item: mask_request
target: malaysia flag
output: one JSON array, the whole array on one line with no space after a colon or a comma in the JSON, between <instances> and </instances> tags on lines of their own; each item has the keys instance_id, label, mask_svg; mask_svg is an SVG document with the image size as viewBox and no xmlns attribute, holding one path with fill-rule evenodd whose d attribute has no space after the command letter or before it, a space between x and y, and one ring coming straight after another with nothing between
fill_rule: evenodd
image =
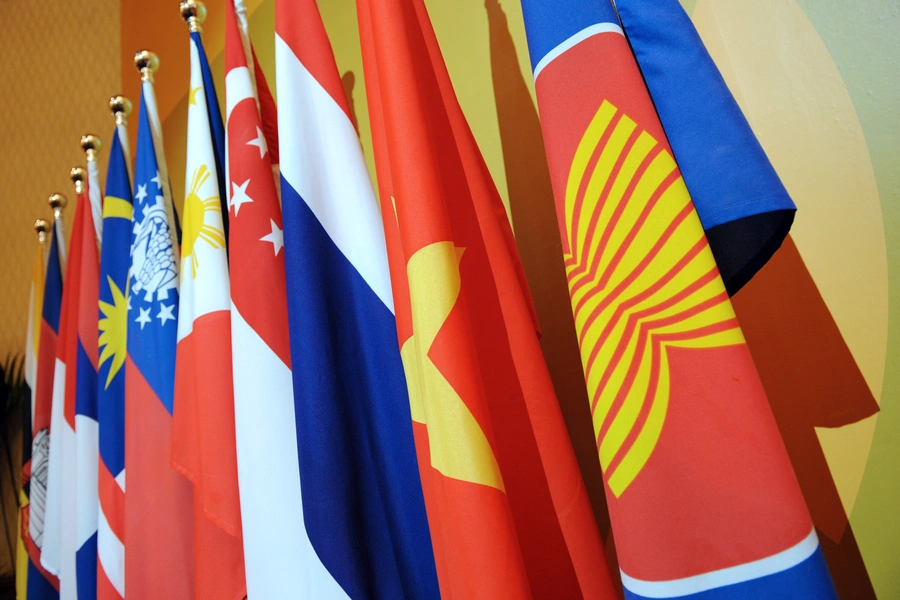
<instances>
[{"instance_id":1,"label":"malaysia flag","mask_svg":"<svg viewBox=\"0 0 900 600\"><path fill-rule=\"evenodd\" d=\"M103 215L104 242L102 246L100 266L99 343L98 429L99 443L98 486L99 500L98 525L98 600L116 600L124 597L124 503L125 481L125 362L127 353L129 256L132 232L132 198L126 150L128 143L126 125L121 121L114 130L108 166Z\"/></svg>"}]
</instances>

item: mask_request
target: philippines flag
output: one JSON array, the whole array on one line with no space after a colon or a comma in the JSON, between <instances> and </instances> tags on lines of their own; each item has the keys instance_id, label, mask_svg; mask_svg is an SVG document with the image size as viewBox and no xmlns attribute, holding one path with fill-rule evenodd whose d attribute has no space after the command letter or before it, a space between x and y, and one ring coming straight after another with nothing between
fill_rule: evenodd
<instances>
[{"instance_id":1,"label":"philippines flag","mask_svg":"<svg viewBox=\"0 0 900 600\"><path fill-rule=\"evenodd\" d=\"M128 146L126 125L122 122L114 130L107 172L106 195L103 205L103 222L104 241L101 249L99 319L99 382L98 411L99 443L98 487L99 497L98 532L98 600L119 600L124 597L125 582L124 565L125 417L125 363L127 354L129 253L132 233L132 199L127 157L125 151Z\"/></svg>"},{"instance_id":2,"label":"philippines flag","mask_svg":"<svg viewBox=\"0 0 900 600\"><path fill-rule=\"evenodd\" d=\"M62 300L63 283L62 279L63 251L60 234L62 230L62 220L56 220L51 235L50 247L42 289L39 338L33 388L34 393L32 423L28 518L27 522L23 522L23 538L29 556L27 586L27 597L31 600L54 600L59 598L59 581L41 565L41 553L46 512L48 472L49 444L53 383Z\"/></svg>"},{"instance_id":3,"label":"philippines flag","mask_svg":"<svg viewBox=\"0 0 900 600\"><path fill-rule=\"evenodd\" d=\"M573 309L591 401L592 416L626 598L754 599L832 599L836 596L807 508L696 210L612 4L593 0L524 0L523 7L543 132L553 184Z\"/></svg>"},{"instance_id":4,"label":"philippines flag","mask_svg":"<svg viewBox=\"0 0 900 600\"><path fill-rule=\"evenodd\" d=\"M405 378L399 353L385 240L378 207L327 36L314 0L278 0L276 7L276 53L285 259L298 450L306 549L306 588L317 598L439 598L437 578L417 464ZM274 230L264 238L278 251L282 232ZM241 219L254 208L250 204L241 210Z\"/></svg>"},{"instance_id":5,"label":"philippines flag","mask_svg":"<svg viewBox=\"0 0 900 600\"><path fill-rule=\"evenodd\" d=\"M87 194L81 193L78 198L73 227L70 259L66 268L66 279L54 382L48 486L47 517L45 523L45 542L41 558L46 569L59 576L61 599L73 599L96 590L96 531L90 528L91 510L96 516L96 459L93 463L93 482L91 470L80 458L93 437L93 452L96 457L96 415L97 351L96 306L99 286L96 235ZM77 424L84 424L81 443L76 438ZM88 479L79 485L80 478Z\"/></svg>"},{"instance_id":6,"label":"philippines flag","mask_svg":"<svg viewBox=\"0 0 900 600\"><path fill-rule=\"evenodd\" d=\"M165 173L162 139L152 81L144 81L138 121L131 251L131 266L126 300L128 308L127 355L125 366L125 467L129 482L125 502L124 540L129 549L125 556L125 576L130 600L189 600L193 598L193 534L191 513L192 493L190 484L171 467L172 429L178 301L178 252L174 210Z\"/></svg>"},{"instance_id":7,"label":"philippines flag","mask_svg":"<svg viewBox=\"0 0 900 600\"><path fill-rule=\"evenodd\" d=\"M246 595L237 473L232 368L230 299L226 243L215 153L206 98L209 92L200 67L204 59L199 36L192 33L190 42L191 72L188 114L186 177L183 226L172 458L172 464L193 482L195 598L199 600L242 600Z\"/></svg>"}]
</instances>

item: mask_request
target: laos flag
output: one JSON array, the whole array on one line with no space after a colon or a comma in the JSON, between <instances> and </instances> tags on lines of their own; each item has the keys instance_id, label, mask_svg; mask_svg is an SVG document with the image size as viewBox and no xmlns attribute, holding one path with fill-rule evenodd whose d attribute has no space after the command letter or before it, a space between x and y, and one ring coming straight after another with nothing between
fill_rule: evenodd
<instances>
[{"instance_id":1,"label":"laos flag","mask_svg":"<svg viewBox=\"0 0 900 600\"><path fill-rule=\"evenodd\" d=\"M836 599L812 523L703 228L628 43L611 4L601 0L523 0L523 9L575 320L626 598L756 599Z\"/></svg>"}]
</instances>

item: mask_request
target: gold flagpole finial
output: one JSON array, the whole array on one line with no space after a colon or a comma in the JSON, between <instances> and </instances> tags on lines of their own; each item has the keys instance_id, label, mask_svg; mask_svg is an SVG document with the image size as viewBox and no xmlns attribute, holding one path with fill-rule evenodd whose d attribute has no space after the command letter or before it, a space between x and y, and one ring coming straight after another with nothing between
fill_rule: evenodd
<instances>
[{"instance_id":1,"label":"gold flagpole finial","mask_svg":"<svg viewBox=\"0 0 900 600\"><path fill-rule=\"evenodd\" d=\"M84 134L80 140L80 145L86 156L86 161L91 162L97 160L97 154L100 150L102 146L102 142L95 134Z\"/></svg>"},{"instance_id":2,"label":"gold flagpole finial","mask_svg":"<svg viewBox=\"0 0 900 600\"><path fill-rule=\"evenodd\" d=\"M70 170L69 175L75 186L76 194L82 194L85 188L86 170L82 167L74 167Z\"/></svg>"},{"instance_id":3,"label":"gold flagpole finial","mask_svg":"<svg viewBox=\"0 0 900 600\"><path fill-rule=\"evenodd\" d=\"M38 235L39 242L43 245L46 241L46 234L49 230L50 226L49 222L45 219L39 218L34 221L33 228Z\"/></svg>"},{"instance_id":4,"label":"gold flagpole finial","mask_svg":"<svg viewBox=\"0 0 900 600\"><path fill-rule=\"evenodd\" d=\"M201 24L206 20L206 9L204 4L197 0L183 0L179 5L180 13L183 19L188 25L190 32L202 32Z\"/></svg>"},{"instance_id":5,"label":"gold flagpole finial","mask_svg":"<svg viewBox=\"0 0 900 600\"><path fill-rule=\"evenodd\" d=\"M127 117L132 113L133 105L129 99L121 95L117 95L110 98L108 105L112 114L115 118L116 125L127 125Z\"/></svg>"},{"instance_id":6,"label":"gold flagpole finial","mask_svg":"<svg viewBox=\"0 0 900 600\"><path fill-rule=\"evenodd\" d=\"M49 196L48 203L53 211L55 220L60 220L62 216L62 212L67 204L67 199L65 195L59 193L55 193Z\"/></svg>"},{"instance_id":7,"label":"gold flagpole finial","mask_svg":"<svg viewBox=\"0 0 900 600\"><path fill-rule=\"evenodd\" d=\"M153 83L154 79L154 73L159 69L159 59L156 54L148 50L141 50L135 53L134 60L135 65L141 74L142 81Z\"/></svg>"}]
</instances>

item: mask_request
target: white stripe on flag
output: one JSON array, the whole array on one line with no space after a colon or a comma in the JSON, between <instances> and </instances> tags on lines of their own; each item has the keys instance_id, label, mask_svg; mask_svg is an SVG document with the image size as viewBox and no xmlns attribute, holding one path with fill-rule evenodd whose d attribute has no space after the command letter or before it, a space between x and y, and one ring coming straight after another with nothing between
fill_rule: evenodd
<instances>
[{"instance_id":1,"label":"white stripe on flag","mask_svg":"<svg viewBox=\"0 0 900 600\"><path fill-rule=\"evenodd\" d=\"M270 600L301 598L329 599L348 597L319 559L306 532L303 517L291 372L243 318L236 306L232 305L232 343L234 366L234 389L238 471L246 575L249 597Z\"/></svg>"},{"instance_id":2,"label":"white stripe on flag","mask_svg":"<svg viewBox=\"0 0 900 600\"><path fill-rule=\"evenodd\" d=\"M646 581L633 578L621 571L623 586L632 593L648 598L677 598L756 579L781 572L796 566L810 557L818 547L818 540L814 528L808 536L795 545L777 554L748 563L681 579L665 581Z\"/></svg>"},{"instance_id":3,"label":"white stripe on flag","mask_svg":"<svg viewBox=\"0 0 900 600\"><path fill-rule=\"evenodd\" d=\"M332 240L388 308L393 312L393 306L383 226L380 213L355 129L348 117L293 53L288 45L276 34L276 55L279 107L279 130L286 133L280 137L280 159L281 173L307 204Z\"/></svg>"},{"instance_id":4,"label":"white stripe on flag","mask_svg":"<svg viewBox=\"0 0 900 600\"><path fill-rule=\"evenodd\" d=\"M66 365L58 358L55 363L52 397L51 418L47 484L47 494L43 535L43 545L41 555L41 564L50 573L58 576L60 572L61 544L62 535L61 528L63 457L63 426L65 422L63 409L65 386Z\"/></svg>"},{"instance_id":5,"label":"white stripe on flag","mask_svg":"<svg viewBox=\"0 0 900 600\"><path fill-rule=\"evenodd\" d=\"M534 78L536 82L539 75L548 64L568 50L585 40L595 35L603 33L617 33L624 36L624 32L619 25L612 23L599 23L590 26L582 30L570 37L548 52L538 63L534 69Z\"/></svg>"},{"instance_id":6,"label":"white stripe on flag","mask_svg":"<svg viewBox=\"0 0 900 600\"><path fill-rule=\"evenodd\" d=\"M118 592L120 596L124 597L124 546L112 530L102 510L98 514L98 558L109 581Z\"/></svg>"},{"instance_id":7,"label":"white stripe on flag","mask_svg":"<svg viewBox=\"0 0 900 600\"><path fill-rule=\"evenodd\" d=\"M76 426L75 435L76 443L75 466L75 478L76 486L75 504L77 513L76 530L76 548L80 549L83 545L97 530L97 516L99 503L98 490L99 444L98 440L99 428L97 421L84 415L76 414Z\"/></svg>"}]
</instances>

